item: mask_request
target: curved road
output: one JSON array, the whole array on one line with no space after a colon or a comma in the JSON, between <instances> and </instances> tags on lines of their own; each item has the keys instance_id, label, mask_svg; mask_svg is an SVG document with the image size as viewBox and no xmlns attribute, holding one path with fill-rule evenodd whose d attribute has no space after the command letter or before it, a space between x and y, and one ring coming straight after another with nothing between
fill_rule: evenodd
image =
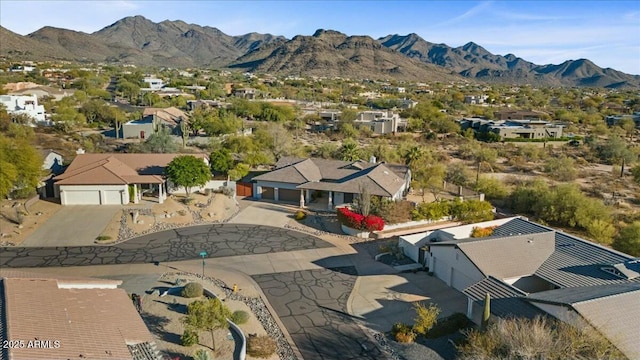
<instances>
[{"instance_id":1,"label":"curved road","mask_svg":"<svg viewBox=\"0 0 640 360\"><path fill-rule=\"evenodd\" d=\"M12 247L0 248L0 268L52 267L165 262L198 259L200 251L206 251L209 258L270 253L333 247L330 243L310 235L286 229L267 226L224 223L224 224L202 225L168 230L141 236L116 245L108 246L61 247ZM263 290L268 300L283 323L305 360L350 359L382 360L387 358L370 340L347 313L346 302L353 289L357 273L355 267L350 267L296 271L254 276L254 280Z\"/></svg>"},{"instance_id":2,"label":"curved road","mask_svg":"<svg viewBox=\"0 0 640 360\"><path fill-rule=\"evenodd\" d=\"M313 236L285 229L266 226L222 223L220 224L204 225L168 230L145 235L111 246L53 247L12 247L0 248L0 268L56 267L69 266L102 265L179 261L197 259L201 251L207 251L207 258L214 258L241 255L261 254L299 250L332 247L333 245Z\"/></svg>"}]
</instances>

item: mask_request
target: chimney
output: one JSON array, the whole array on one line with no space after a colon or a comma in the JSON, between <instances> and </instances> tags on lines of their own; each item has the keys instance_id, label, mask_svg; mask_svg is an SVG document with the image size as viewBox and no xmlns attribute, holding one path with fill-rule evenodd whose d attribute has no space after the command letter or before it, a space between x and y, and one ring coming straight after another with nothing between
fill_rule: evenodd
<instances>
[{"instance_id":1,"label":"chimney","mask_svg":"<svg viewBox=\"0 0 640 360\"><path fill-rule=\"evenodd\" d=\"M76 154L84 154L85 152L85 150L81 148L79 148L76 152Z\"/></svg>"},{"instance_id":2,"label":"chimney","mask_svg":"<svg viewBox=\"0 0 640 360\"><path fill-rule=\"evenodd\" d=\"M375 164L377 159L376 158L376 157L372 155L373 156L370 156L369 162L372 163L374 163Z\"/></svg>"}]
</instances>

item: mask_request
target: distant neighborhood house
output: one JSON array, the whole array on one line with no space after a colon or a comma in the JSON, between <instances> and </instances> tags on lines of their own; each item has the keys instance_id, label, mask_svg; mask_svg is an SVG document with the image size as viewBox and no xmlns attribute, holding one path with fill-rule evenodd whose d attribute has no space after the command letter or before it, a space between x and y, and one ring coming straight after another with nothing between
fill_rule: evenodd
<instances>
[{"instance_id":1,"label":"distant neighborhood house","mask_svg":"<svg viewBox=\"0 0 640 360\"><path fill-rule=\"evenodd\" d=\"M563 125L555 124L540 120L489 120L481 118L464 118L458 122L462 130L471 129L478 133L493 133L499 135L500 139L555 139L562 138L563 134Z\"/></svg>"},{"instance_id":2,"label":"distant neighborhood house","mask_svg":"<svg viewBox=\"0 0 640 360\"><path fill-rule=\"evenodd\" d=\"M34 126L39 123L46 123L47 121L44 106L38 104L38 99L36 95L0 95L0 104L2 104L9 114L22 115L26 115L34 121L30 125Z\"/></svg>"},{"instance_id":3,"label":"distant neighborhood house","mask_svg":"<svg viewBox=\"0 0 640 360\"><path fill-rule=\"evenodd\" d=\"M169 108L145 108L141 119L130 121L122 125L122 132L123 138L133 138L146 139L151 135L157 132L163 127L169 129L171 134L181 135L180 123L189 121L186 113L174 107Z\"/></svg>"},{"instance_id":4,"label":"distant neighborhood house","mask_svg":"<svg viewBox=\"0 0 640 360\"><path fill-rule=\"evenodd\" d=\"M406 119L402 119L399 115L390 110L384 111L363 111L358 113L354 124L359 128L368 128L375 134L390 134L406 130L407 124Z\"/></svg>"}]
</instances>

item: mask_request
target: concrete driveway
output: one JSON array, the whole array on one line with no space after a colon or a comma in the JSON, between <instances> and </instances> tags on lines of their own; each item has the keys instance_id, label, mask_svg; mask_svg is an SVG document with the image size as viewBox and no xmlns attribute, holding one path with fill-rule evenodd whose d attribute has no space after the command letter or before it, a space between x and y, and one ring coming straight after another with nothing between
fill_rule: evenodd
<instances>
[{"instance_id":1,"label":"concrete driveway","mask_svg":"<svg viewBox=\"0 0 640 360\"><path fill-rule=\"evenodd\" d=\"M76 206L64 206L51 217L19 246L26 247L80 246L93 245L95 238L101 234L118 210L122 210L122 206L112 205L102 205L98 206L94 205L80 205Z\"/></svg>"},{"instance_id":2,"label":"concrete driveway","mask_svg":"<svg viewBox=\"0 0 640 360\"><path fill-rule=\"evenodd\" d=\"M293 207L289 206L266 202L250 201L245 201L248 205L229 221L229 223L242 224L247 224L264 225L276 227L283 227L290 222L295 211Z\"/></svg>"}]
</instances>

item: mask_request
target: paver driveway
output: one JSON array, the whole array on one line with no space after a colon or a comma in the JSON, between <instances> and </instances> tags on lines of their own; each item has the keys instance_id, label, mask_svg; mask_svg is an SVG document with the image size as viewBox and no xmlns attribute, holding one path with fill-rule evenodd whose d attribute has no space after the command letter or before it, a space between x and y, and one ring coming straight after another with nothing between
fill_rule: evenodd
<instances>
[{"instance_id":1,"label":"paver driveway","mask_svg":"<svg viewBox=\"0 0 640 360\"><path fill-rule=\"evenodd\" d=\"M122 207L114 205L80 205L76 206L63 206L20 245L22 246L35 247L68 246L84 246L92 243L98 235L99 236L109 223L113 217Z\"/></svg>"},{"instance_id":2,"label":"paver driveway","mask_svg":"<svg viewBox=\"0 0 640 360\"><path fill-rule=\"evenodd\" d=\"M387 358L367 337L363 331L347 313L347 301L355 283L357 273L354 266L329 269L307 270L273 274L253 275L254 279L263 290L267 298L289 333L305 360L366 359L383 360Z\"/></svg>"},{"instance_id":3,"label":"paver driveway","mask_svg":"<svg viewBox=\"0 0 640 360\"><path fill-rule=\"evenodd\" d=\"M197 259L201 251L206 251L209 257L214 258L241 255L261 254L299 250L331 247L331 244L313 236L285 229L259 225L227 224L213 224L174 229L145 235L114 246L33 247L14 247L0 248L0 268L75 266L164 262Z\"/></svg>"}]
</instances>

